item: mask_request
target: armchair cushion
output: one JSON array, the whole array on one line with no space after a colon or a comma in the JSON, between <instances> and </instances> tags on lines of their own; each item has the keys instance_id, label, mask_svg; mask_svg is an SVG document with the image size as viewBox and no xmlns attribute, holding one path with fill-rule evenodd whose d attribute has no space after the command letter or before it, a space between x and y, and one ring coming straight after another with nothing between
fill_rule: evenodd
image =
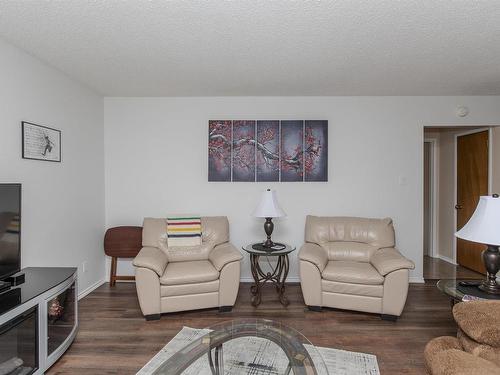
<instances>
[{"instance_id":1,"label":"armchair cushion","mask_svg":"<svg viewBox=\"0 0 500 375\"><path fill-rule=\"evenodd\" d=\"M349 261L329 261L322 273L322 277L327 280L331 281L358 284L380 285L384 283L384 279L370 263Z\"/></svg>"},{"instance_id":2,"label":"armchair cushion","mask_svg":"<svg viewBox=\"0 0 500 375\"><path fill-rule=\"evenodd\" d=\"M324 269L328 261L327 251L319 245L312 243L305 243L301 248L299 254L299 259L305 261L312 263L317 266L321 273Z\"/></svg>"},{"instance_id":3,"label":"armchair cushion","mask_svg":"<svg viewBox=\"0 0 500 375\"><path fill-rule=\"evenodd\" d=\"M152 270L160 276L162 276L166 267L168 262L166 254L163 251L156 247L143 247L133 261L133 265L136 267L140 267L147 268Z\"/></svg>"},{"instance_id":4,"label":"armchair cushion","mask_svg":"<svg viewBox=\"0 0 500 375\"><path fill-rule=\"evenodd\" d=\"M209 259L214 267L219 271L221 271L223 267L227 264L232 262L239 261L243 258L242 254L229 242L219 245L212 249L209 255Z\"/></svg>"},{"instance_id":5,"label":"armchair cushion","mask_svg":"<svg viewBox=\"0 0 500 375\"><path fill-rule=\"evenodd\" d=\"M394 248L384 248L375 252L372 256L370 260L371 263L382 276L384 276L391 272L401 269L414 269L414 263L401 255L399 251Z\"/></svg>"},{"instance_id":6,"label":"armchair cushion","mask_svg":"<svg viewBox=\"0 0 500 375\"><path fill-rule=\"evenodd\" d=\"M352 261L365 262L369 262L371 257L379 248L366 243L356 242L352 242L337 241L333 242L322 243L320 246L324 248L327 252L328 256L328 260L333 261L343 260Z\"/></svg>"},{"instance_id":7,"label":"armchair cushion","mask_svg":"<svg viewBox=\"0 0 500 375\"><path fill-rule=\"evenodd\" d=\"M214 247L214 243L202 243L201 245L187 246L167 246L167 241L164 235L159 242L159 246L167 256L169 262L181 262L186 261L207 260L211 251Z\"/></svg>"},{"instance_id":8,"label":"armchair cushion","mask_svg":"<svg viewBox=\"0 0 500 375\"><path fill-rule=\"evenodd\" d=\"M164 273L160 278L160 283L164 285L176 285L208 282L219 279L219 272L214 267L210 261L206 260L201 260L197 261L192 261L168 263Z\"/></svg>"}]
</instances>

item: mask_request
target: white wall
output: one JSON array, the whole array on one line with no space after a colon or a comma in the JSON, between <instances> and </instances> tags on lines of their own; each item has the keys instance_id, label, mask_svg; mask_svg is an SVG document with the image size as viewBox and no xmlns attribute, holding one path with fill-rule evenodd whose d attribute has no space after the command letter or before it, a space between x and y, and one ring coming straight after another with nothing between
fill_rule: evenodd
<instances>
[{"instance_id":1,"label":"white wall","mask_svg":"<svg viewBox=\"0 0 500 375\"><path fill-rule=\"evenodd\" d=\"M104 276L104 257L102 247L104 228L104 166L103 133L103 98L66 77L61 73L14 47L0 41L0 70L1 74L0 95L0 182L19 182L23 184L22 216L22 267L33 266L78 266L80 293L102 280ZM27 160L21 158L21 123L24 120L56 128L62 130L62 163ZM87 262L87 272L82 272L83 261Z\"/></svg>"},{"instance_id":2,"label":"white wall","mask_svg":"<svg viewBox=\"0 0 500 375\"><path fill-rule=\"evenodd\" d=\"M303 242L305 215L354 215L376 217L390 216L394 219L398 248L416 263L416 269L411 274L413 280L422 280L423 184L423 165L422 161L423 127L430 125L495 125L500 123L500 97L212 97L208 98L106 98L104 102L106 199L106 226L140 225L144 216L165 217L168 213L189 212L205 215L228 215L231 227L231 240L238 247L263 237L262 221L249 217L262 191L269 187L276 189L282 206L288 214L288 218L276 222L275 239L289 242L299 247ZM329 119L329 183L207 183L207 128L209 119ZM462 104L470 108L469 116L461 118L455 116L455 107ZM244 258L242 279L250 279L248 257ZM290 278L297 280L297 260L293 257ZM122 272L132 273L129 262L118 265Z\"/></svg>"}]
</instances>

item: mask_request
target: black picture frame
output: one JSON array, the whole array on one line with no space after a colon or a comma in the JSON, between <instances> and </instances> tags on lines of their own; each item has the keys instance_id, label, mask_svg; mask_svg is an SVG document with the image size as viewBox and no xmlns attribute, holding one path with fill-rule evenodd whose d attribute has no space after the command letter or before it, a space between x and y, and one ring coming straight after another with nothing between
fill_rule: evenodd
<instances>
[{"instance_id":1,"label":"black picture frame","mask_svg":"<svg viewBox=\"0 0 500 375\"><path fill-rule=\"evenodd\" d=\"M24 159L45 161L54 162L62 162L62 133L60 130L26 121L21 121L22 137L22 158ZM47 151L50 153L53 148L56 154L46 156ZM44 141L45 142L45 148L44 149Z\"/></svg>"}]
</instances>

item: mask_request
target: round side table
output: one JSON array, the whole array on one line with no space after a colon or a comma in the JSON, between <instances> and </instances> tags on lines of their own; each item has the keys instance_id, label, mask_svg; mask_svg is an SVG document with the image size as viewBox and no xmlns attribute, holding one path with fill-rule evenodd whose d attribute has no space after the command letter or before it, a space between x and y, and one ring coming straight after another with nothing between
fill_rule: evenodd
<instances>
[{"instance_id":1,"label":"round side table","mask_svg":"<svg viewBox=\"0 0 500 375\"><path fill-rule=\"evenodd\" d=\"M284 249L269 251L257 250L252 247L255 244L250 244L241 248L250 254L251 271L254 280L254 284L251 288L252 298L252 305L256 307L261 303L261 289L266 282L271 282L276 288L278 294L279 300L282 305L287 306L289 302L285 295L285 283L289 268L289 263L288 254L294 251L295 247L286 244ZM269 271L265 272L262 268L259 262L261 257L265 257L269 267ZM278 257L277 262L275 266L272 265L270 261L269 257Z\"/></svg>"}]
</instances>

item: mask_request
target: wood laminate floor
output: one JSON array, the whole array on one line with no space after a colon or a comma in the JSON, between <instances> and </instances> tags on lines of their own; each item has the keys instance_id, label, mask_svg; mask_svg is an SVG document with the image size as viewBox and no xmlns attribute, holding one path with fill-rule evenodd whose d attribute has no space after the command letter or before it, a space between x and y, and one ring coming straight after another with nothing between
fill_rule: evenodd
<instances>
[{"instance_id":1,"label":"wood laminate floor","mask_svg":"<svg viewBox=\"0 0 500 375\"><path fill-rule=\"evenodd\" d=\"M485 276L479 273L461 266L450 263L445 261L438 258L433 258L428 256L424 256L423 276L425 280L453 279L455 278L462 279L483 279Z\"/></svg>"},{"instance_id":2,"label":"wood laminate floor","mask_svg":"<svg viewBox=\"0 0 500 375\"><path fill-rule=\"evenodd\" d=\"M245 317L257 317L277 320L301 331L314 345L377 354L381 374L425 374L423 355L424 346L431 339L438 336L456 334L456 327L451 314L449 299L437 290L434 283L411 284L406 306L402 316L396 323L382 321L378 315L327 309L321 312L306 311L299 284L290 284L287 289L287 295L291 303L286 309L277 302L274 288L267 286L264 291L263 302L257 309L250 305L250 284L242 283L235 307L231 313L220 313L215 309L177 313L163 315L159 321L146 322L141 315L133 283L119 283L114 287L104 284L80 301L80 328L75 341L63 357L49 370L47 374L134 374L151 358L184 326L202 328L226 320Z\"/></svg>"}]
</instances>

